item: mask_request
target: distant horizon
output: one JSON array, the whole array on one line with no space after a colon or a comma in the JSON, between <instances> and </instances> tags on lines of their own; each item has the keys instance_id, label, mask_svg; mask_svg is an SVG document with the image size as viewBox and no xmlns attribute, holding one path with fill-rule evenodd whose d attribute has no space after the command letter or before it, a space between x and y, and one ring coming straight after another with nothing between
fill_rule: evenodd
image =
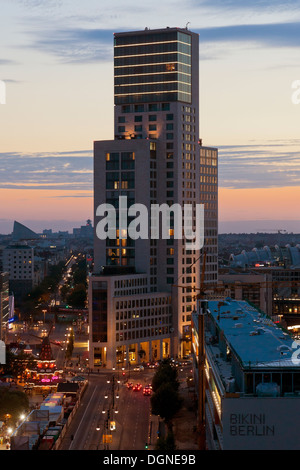
<instances>
[{"instance_id":1,"label":"distant horizon","mask_svg":"<svg viewBox=\"0 0 300 470\"><path fill-rule=\"evenodd\" d=\"M265 233L276 233L280 232L287 233L300 234L300 221L290 220L242 220L240 221L219 221L219 235L222 234ZM93 217L87 217L83 220L75 220L71 221L58 219L59 220L42 221L44 220L15 220L37 233L41 233L45 230L51 230L55 233L60 231L72 233L74 228L79 228L84 225L89 218L93 222ZM8 235L12 234L15 219L0 219L0 235Z\"/></svg>"}]
</instances>

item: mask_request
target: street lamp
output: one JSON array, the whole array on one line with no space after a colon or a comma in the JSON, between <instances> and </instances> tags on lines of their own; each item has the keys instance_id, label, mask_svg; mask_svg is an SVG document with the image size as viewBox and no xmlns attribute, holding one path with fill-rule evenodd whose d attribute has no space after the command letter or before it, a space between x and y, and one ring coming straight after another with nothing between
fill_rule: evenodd
<instances>
[{"instance_id":1,"label":"street lamp","mask_svg":"<svg viewBox=\"0 0 300 470\"><path fill-rule=\"evenodd\" d=\"M44 315L44 324L45 322L45 315L47 311L48 310L44 309L42 311Z\"/></svg>"}]
</instances>

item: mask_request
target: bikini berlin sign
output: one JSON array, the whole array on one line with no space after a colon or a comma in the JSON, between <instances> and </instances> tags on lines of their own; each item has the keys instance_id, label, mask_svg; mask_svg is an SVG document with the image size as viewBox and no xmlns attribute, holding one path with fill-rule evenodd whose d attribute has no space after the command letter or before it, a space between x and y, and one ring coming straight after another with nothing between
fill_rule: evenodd
<instances>
[{"instance_id":1,"label":"bikini berlin sign","mask_svg":"<svg viewBox=\"0 0 300 470\"><path fill-rule=\"evenodd\" d=\"M186 249L193 250L200 250L204 244L204 204L196 204L194 208L192 204L184 204L183 207L179 204L174 204L170 206L166 204L152 204L150 210L150 215L147 207L143 204L136 203L128 207L127 202L127 196L119 196L118 221L117 227L117 211L113 205L105 203L98 206L96 210L96 216L101 218L96 227L96 235L100 240L117 238L117 229L119 232L119 239L125 239L130 238L134 240L141 239L171 239L171 233L174 239L184 239ZM171 227L171 214L173 214L173 223ZM132 219L134 217L128 225L128 218ZM195 215L193 218L193 211L195 211Z\"/></svg>"}]
</instances>

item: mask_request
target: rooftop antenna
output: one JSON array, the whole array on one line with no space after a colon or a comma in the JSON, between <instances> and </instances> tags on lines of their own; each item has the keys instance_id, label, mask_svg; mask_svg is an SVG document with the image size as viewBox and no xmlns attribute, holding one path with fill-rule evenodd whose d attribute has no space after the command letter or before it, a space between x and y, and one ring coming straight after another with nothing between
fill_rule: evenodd
<instances>
[{"instance_id":1,"label":"rooftop antenna","mask_svg":"<svg viewBox=\"0 0 300 470\"><path fill-rule=\"evenodd\" d=\"M190 22L187 22L186 27L187 30L188 28L188 24L190 24Z\"/></svg>"}]
</instances>

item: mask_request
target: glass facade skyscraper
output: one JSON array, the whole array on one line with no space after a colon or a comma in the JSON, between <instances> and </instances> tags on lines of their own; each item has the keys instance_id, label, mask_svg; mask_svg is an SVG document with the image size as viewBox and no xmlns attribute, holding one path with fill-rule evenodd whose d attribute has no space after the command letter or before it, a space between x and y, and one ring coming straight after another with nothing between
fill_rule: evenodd
<instances>
[{"instance_id":1,"label":"glass facade skyscraper","mask_svg":"<svg viewBox=\"0 0 300 470\"><path fill-rule=\"evenodd\" d=\"M191 103L191 58L192 54L191 35L178 30L171 29L160 32L147 30L140 32L115 34L114 43L114 55L115 81L114 85L115 97L115 104L123 104L168 101L179 101Z\"/></svg>"},{"instance_id":2,"label":"glass facade skyscraper","mask_svg":"<svg viewBox=\"0 0 300 470\"><path fill-rule=\"evenodd\" d=\"M114 363L116 350L122 350L128 358L130 350L132 362L138 362L137 350L146 350L146 359L151 360L154 353L162 358L167 355L182 356L191 352L191 316L196 304L196 296L200 283L203 250L187 248L185 236L179 239L174 236L175 216L171 212L169 238L124 238L118 229L115 238L98 239L96 226L100 220L97 209L102 203L111 204L116 210L118 223L120 218L119 196L126 196L128 205L141 204L150 212L153 205L169 207L189 205L192 209L193 231L196 224L196 206L204 204L204 228L206 259L205 282L217 282L218 181L217 149L202 146L199 137L199 35L186 29L166 28L114 34L114 140L94 142L94 177L95 235L94 249L95 271L91 279L90 300L93 296L93 283L107 284L106 303L90 302L91 329L95 332L101 327L101 335L91 334L91 364L97 356L97 362ZM121 313L116 310L117 297L125 295L132 295L130 305L139 305L138 313L132 309ZM167 315L163 323L159 314L161 308L155 308L156 299L163 299L167 306ZM110 276L118 276L116 280L117 288ZM94 357L92 342L98 351ZM100 320L99 311L102 317L106 319L104 323ZM102 331L105 323L106 332Z\"/></svg>"}]
</instances>

